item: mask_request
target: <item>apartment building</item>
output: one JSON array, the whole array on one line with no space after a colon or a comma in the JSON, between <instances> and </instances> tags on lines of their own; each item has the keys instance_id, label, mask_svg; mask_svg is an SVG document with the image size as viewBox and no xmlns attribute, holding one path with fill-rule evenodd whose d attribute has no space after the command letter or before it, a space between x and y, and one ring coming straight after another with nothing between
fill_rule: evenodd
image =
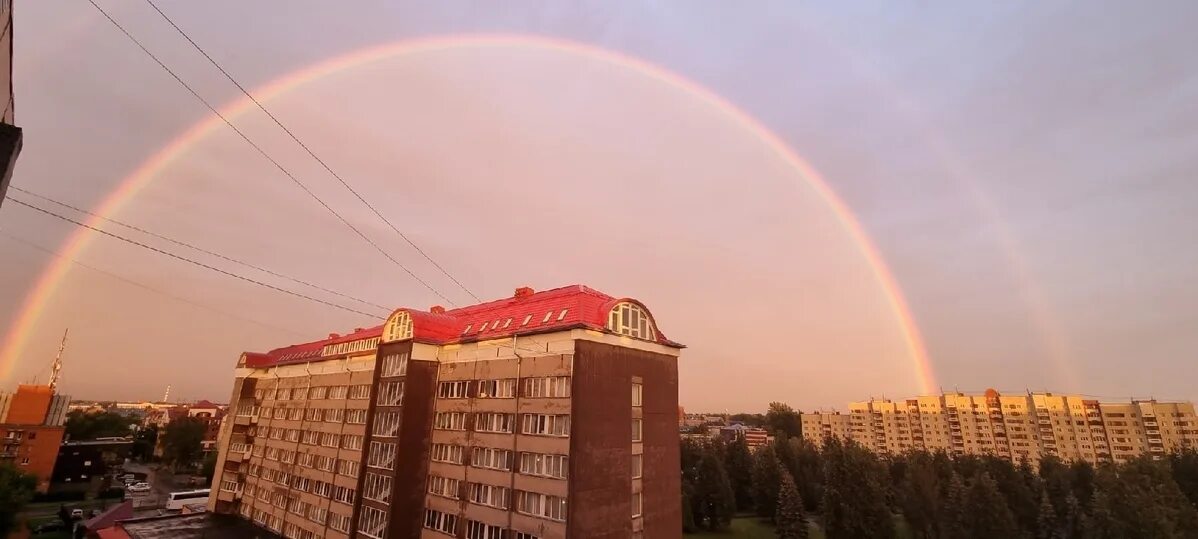
<instances>
[{"instance_id":1,"label":"apartment building","mask_svg":"<svg viewBox=\"0 0 1198 539\"><path fill-rule=\"evenodd\" d=\"M37 476L37 491L45 494L49 489L59 450L65 431L64 425L70 397L57 394L50 385L19 385L17 391L11 394L0 394L0 463L9 463L21 470Z\"/></svg>"},{"instance_id":2,"label":"apartment building","mask_svg":"<svg viewBox=\"0 0 1198 539\"><path fill-rule=\"evenodd\" d=\"M13 67L13 5L12 0L0 0L0 24L3 28L0 32L0 95L3 99L3 111L0 115L0 204L2 204L10 182L15 163L20 153L23 142L23 130L15 125L14 117L15 109L12 77Z\"/></svg>"},{"instance_id":3,"label":"apartment building","mask_svg":"<svg viewBox=\"0 0 1198 539\"><path fill-rule=\"evenodd\" d=\"M244 352L237 362L229 419L222 429L210 511L238 515L286 537L529 539L576 537L681 537L677 360L683 346L664 337L648 309L636 299L613 297L581 285L540 292L520 287L512 297L462 308L398 309L380 326L261 353Z\"/></svg>"},{"instance_id":4,"label":"apartment building","mask_svg":"<svg viewBox=\"0 0 1198 539\"><path fill-rule=\"evenodd\" d=\"M1147 453L1159 457L1167 452L1185 448L1198 448L1198 418L1192 403L1137 400L1125 403L1103 402L1083 396L1036 393L1005 395L991 389L979 395L955 392L896 401L881 399L849 403L847 415L826 412L802 414L804 438L816 444L831 436L851 439L877 452L896 453L914 449L943 450L953 454L989 454L1017 461L1036 461L1044 455L1053 455L1068 461L1123 462Z\"/></svg>"}]
</instances>

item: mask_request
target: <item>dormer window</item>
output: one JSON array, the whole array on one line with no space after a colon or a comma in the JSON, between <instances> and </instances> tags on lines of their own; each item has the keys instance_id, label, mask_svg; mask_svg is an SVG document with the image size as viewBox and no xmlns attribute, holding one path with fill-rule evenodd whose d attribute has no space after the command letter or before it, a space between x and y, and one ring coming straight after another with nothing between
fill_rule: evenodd
<instances>
[{"instance_id":1,"label":"dormer window","mask_svg":"<svg viewBox=\"0 0 1198 539\"><path fill-rule=\"evenodd\" d=\"M608 329L617 333L640 339L651 340L656 340L653 324L648 312L638 305L628 302L624 302L616 305L609 314Z\"/></svg>"},{"instance_id":2,"label":"dormer window","mask_svg":"<svg viewBox=\"0 0 1198 539\"><path fill-rule=\"evenodd\" d=\"M384 328L384 340L388 342L410 339L412 336L412 320L408 311L400 311L394 315L387 322Z\"/></svg>"}]
</instances>

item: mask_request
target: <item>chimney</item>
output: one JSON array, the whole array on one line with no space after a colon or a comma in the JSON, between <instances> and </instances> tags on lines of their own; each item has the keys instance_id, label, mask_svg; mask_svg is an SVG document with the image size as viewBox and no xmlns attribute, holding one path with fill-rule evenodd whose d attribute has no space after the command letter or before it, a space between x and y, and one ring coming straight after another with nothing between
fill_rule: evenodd
<instances>
[{"instance_id":1,"label":"chimney","mask_svg":"<svg viewBox=\"0 0 1198 539\"><path fill-rule=\"evenodd\" d=\"M524 286L526 287L520 287L515 290L514 297L518 298L530 296L535 292L531 287Z\"/></svg>"},{"instance_id":2,"label":"chimney","mask_svg":"<svg viewBox=\"0 0 1198 539\"><path fill-rule=\"evenodd\" d=\"M328 335L328 339L336 339L340 337L340 335L336 333L331 333Z\"/></svg>"},{"instance_id":3,"label":"chimney","mask_svg":"<svg viewBox=\"0 0 1198 539\"><path fill-rule=\"evenodd\" d=\"M444 314L446 309L442 306L438 305L433 305L435 306L430 307L429 311L433 314Z\"/></svg>"}]
</instances>

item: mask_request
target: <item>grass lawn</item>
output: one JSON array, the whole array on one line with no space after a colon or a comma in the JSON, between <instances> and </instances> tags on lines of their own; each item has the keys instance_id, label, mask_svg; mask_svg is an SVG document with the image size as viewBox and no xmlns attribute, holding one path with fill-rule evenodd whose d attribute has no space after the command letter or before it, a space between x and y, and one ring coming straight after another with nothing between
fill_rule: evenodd
<instances>
[{"instance_id":1,"label":"grass lawn","mask_svg":"<svg viewBox=\"0 0 1198 539\"><path fill-rule=\"evenodd\" d=\"M773 528L769 523L754 517L748 516L734 518L729 529L717 532L703 532L692 534L687 534L683 537L689 539L712 538L729 538L772 539L777 538ZM811 525L809 539L823 539L824 535L818 527Z\"/></svg>"}]
</instances>

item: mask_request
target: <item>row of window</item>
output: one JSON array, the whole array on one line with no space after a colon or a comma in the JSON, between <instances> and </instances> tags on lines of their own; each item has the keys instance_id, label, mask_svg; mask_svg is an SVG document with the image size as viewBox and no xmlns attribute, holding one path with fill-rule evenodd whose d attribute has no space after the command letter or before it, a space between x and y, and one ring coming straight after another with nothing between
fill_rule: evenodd
<instances>
[{"instance_id":1,"label":"row of window","mask_svg":"<svg viewBox=\"0 0 1198 539\"><path fill-rule=\"evenodd\" d=\"M282 401L291 400L317 400L328 399L333 400L354 399L368 399L370 394L370 384L360 384L351 386L341 385L268 389L256 389L254 395L255 399L259 401L270 399Z\"/></svg>"},{"instance_id":2,"label":"row of window","mask_svg":"<svg viewBox=\"0 0 1198 539\"><path fill-rule=\"evenodd\" d=\"M461 399L470 397L485 398L516 398L517 378L504 379L444 381L439 383L437 397L444 399ZM570 377L564 376L544 377L525 378L521 380L522 396L528 398L564 398L570 396Z\"/></svg>"},{"instance_id":3,"label":"row of window","mask_svg":"<svg viewBox=\"0 0 1198 539\"><path fill-rule=\"evenodd\" d=\"M360 463L356 461L322 456L314 458L301 458L299 465L303 468L311 468L353 478L358 476L360 469ZM308 478L256 464L251 464L248 469L248 475L258 477L265 481L275 482L281 485L289 485L300 490L308 490Z\"/></svg>"},{"instance_id":4,"label":"row of window","mask_svg":"<svg viewBox=\"0 0 1198 539\"><path fill-rule=\"evenodd\" d=\"M381 338L377 338L366 339L341 343L325 345L322 350L321 356L339 355L375 349L378 345Z\"/></svg>"},{"instance_id":5,"label":"row of window","mask_svg":"<svg viewBox=\"0 0 1198 539\"><path fill-rule=\"evenodd\" d=\"M295 500L295 506L289 506L288 510L317 524L323 526L327 524L330 528L344 533L348 532L350 520L349 516ZM251 509L251 505L242 503L241 514L257 523L278 531L281 518L270 514L269 510ZM268 489L262 488L259 493L258 499L269 502L270 494ZM246 496L252 496L253 492L252 486L246 486ZM277 520L272 524L270 519Z\"/></svg>"},{"instance_id":6,"label":"row of window","mask_svg":"<svg viewBox=\"0 0 1198 539\"><path fill-rule=\"evenodd\" d=\"M508 329L514 319L510 317L506 319L497 319L493 321L485 321L477 328L477 332L480 333L487 331L489 327L491 330ZM541 320L542 324L547 323L555 317L555 311L549 310ZM564 320L568 313L568 309L563 309L559 312L556 312L556 322ZM519 326L527 326L533 317L533 314L527 314L523 319ZM471 324L466 326L462 333L465 334L470 332L475 325Z\"/></svg>"},{"instance_id":7,"label":"row of window","mask_svg":"<svg viewBox=\"0 0 1198 539\"><path fill-rule=\"evenodd\" d=\"M363 408L355 409L339 408L280 408L262 407L259 411L260 417L265 418L283 419L294 421L321 422L336 423L365 424L367 410Z\"/></svg>"},{"instance_id":8,"label":"row of window","mask_svg":"<svg viewBox=\"0 0 1198 539\"><path fill-rule=\"evenodd\" d=\"M361 450L364 436L360 435L331 433L296 429L285 429L274 427L266 427L258 430L263 438L335 448L350 450ZM253 448L253 456L263 456L264 446L256 444Z\"/></svg>"},{"instance_id":9,"label":"row of window","mask_svg":"<svg viewBox=\"0 0 1198 539\"><path fill-rule=\"evenodd\" d=\"M545 454L530 452L519 452L516 459L517 453L511 450L482 447L473 447L471 451L470 466L511 472L514 464L518 473L543 477L565 479L568 472L568 457L564 455ZM458 445L437 443L432 445L430 455L432 461L463 465L464 448Z\"/></svg>"},{"instance_id":10,"label":"row of window","mask_svg":"<svg viewBox=\"0 0 1198 539\"><path fill-rule=\"evenodd\" d=\"M570 415L540 414L520 414L520 434L565 437L569 435L570 429ZM474 413L474 430L480 432L491 432L512 433L516 414L488 412ZM469 414L465 412L437 412L434 418L434 428L441 430L450 430L463 431L467 429L467 419Z\"/></svg>"},{"instance_id":11,"label":"row of window","mask_svg":"<svg viewBox=\"0 0 1198 539\"><path fill-rule=\"evenodd\" d=\"M539 539L539 537L533 534L506 529L498 526L471 520L466 520L466 539ZM425 528L433 530L452 536L456 536L459 519L457 515L426 509L424 523Z\"/></svg>"}]
</instances>

